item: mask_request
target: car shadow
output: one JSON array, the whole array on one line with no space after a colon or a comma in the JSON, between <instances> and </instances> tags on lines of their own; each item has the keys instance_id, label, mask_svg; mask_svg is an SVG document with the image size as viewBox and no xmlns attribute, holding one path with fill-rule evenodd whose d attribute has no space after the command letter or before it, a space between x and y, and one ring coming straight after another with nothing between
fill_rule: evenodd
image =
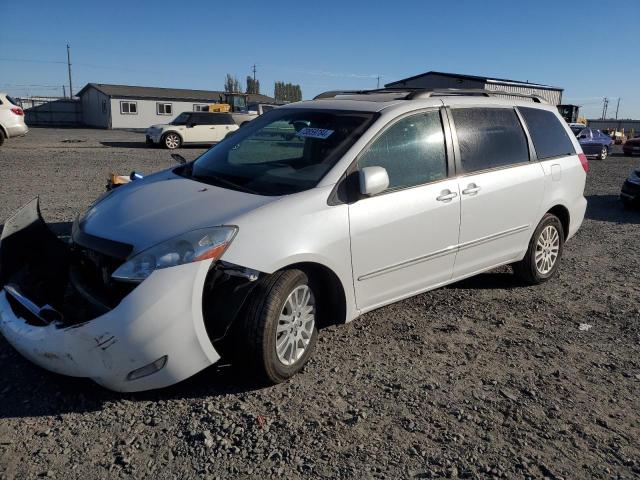
<instances>
[{"instance_id":1,"label":"car shadow","mask_svg":"<svg viewBox=\"0 0 640 480\"><path fill-rule=\"evenodd\" d=\"M529 285L517 276L513 274L511 267L503 266L498 269L477 275L454 283L443 288L455 290L461 289L486 290L490 289L511 290L526 287Z\"/></svg>"},{"instance_id":2,"label":"car shadow","mask_svg":"<svg viewBox=\"0 0 640 480\"><path fill-rule=\"evenodd\" d=\"M134 393L124 393L114 392L98 385L89 379L64 376L49 372L31 363L16 352L0 336L0 367L3 371L3 381L0 387L0 419L62 415L66 413L86 413L100 411L109 403L122 401L137 402L152 402L196 398L201 399L226 395L236 395L264 388L230 365L221 363L216 364L177 384L163 389Z\"/></svg>"},{"instance_id":3,"label":"car shadow","mask_svg":"<svg viewBox=\"0 0 640 480\"><path fill-rule=\"evenodd\" d=\"M623 204L618 195L590 195L586 196L587 202L587 209L585 214L585 218L592 220L609 222L619 224L640 224L640 209L627 207Z\"/></svg>"}]
</instances>

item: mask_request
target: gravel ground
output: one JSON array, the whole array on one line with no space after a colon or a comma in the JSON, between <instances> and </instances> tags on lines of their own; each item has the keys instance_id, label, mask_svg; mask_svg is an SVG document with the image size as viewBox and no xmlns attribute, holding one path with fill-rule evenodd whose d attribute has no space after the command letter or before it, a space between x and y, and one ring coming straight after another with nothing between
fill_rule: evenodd
<instances>
[{"instance_id":1,"label":"gravel ground","mask_svg":"<svg viewBox=\"0 0 640 480\"><path fill-rule=\"evenodd\" d=\"M528 288L516 282L507 267L374 311L350 324L323 330L315 355L304 372L285 384L257 390L229 366L214 366L180 385L159 391L133 395L112 393L88 381L53 375L27 362L0 338L0 478L221 478L566 478L638 478L640 474L640 263L638 253L640 212L623 209L617 198L621 183L638 160L615 155L603 162L592 161L586 192L589 203L586 220L577 236L567 244L559 275L544 285ZM65 129L33 129L27 137L8 141L0 150L0 222L36 194L40 194L44 218L62 229L102 191L108 172L151 172L174 164L166 150L146 148L141 135L127 132ZM190 161L203 149L189 148L180 151Z\"/></svg>"}]
</instances>

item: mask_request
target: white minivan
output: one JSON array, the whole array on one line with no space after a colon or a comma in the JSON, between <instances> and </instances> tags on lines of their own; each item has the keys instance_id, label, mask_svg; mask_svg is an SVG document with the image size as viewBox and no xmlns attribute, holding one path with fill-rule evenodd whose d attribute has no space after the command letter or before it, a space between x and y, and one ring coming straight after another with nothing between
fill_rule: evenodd
<instances>
[{"instance_id":1,"label":"white minivan","mask_svg":"<svg viewBox=\"0 0 640 480\"><path fill-rule=\"evenodd\" d=\"M534 97L483 91L383 90L351 93L328 93L316 99L272 109L190 163L145 177L105 194L75 221L70 241L62 243L43 223L36 199L5 222L0 247L0 331L19 352L42 367L64 374L91 378L108 389L137 392L175 384L223 358L249 368L262 382L282 382L300 370L311 356L320 326L351 321L365 312L506 264L528 284L542 283L556 274L564 245L581 226L587 205L583 195L588 164L574 136L555 108Z\"/></svg>"}]
</instances>

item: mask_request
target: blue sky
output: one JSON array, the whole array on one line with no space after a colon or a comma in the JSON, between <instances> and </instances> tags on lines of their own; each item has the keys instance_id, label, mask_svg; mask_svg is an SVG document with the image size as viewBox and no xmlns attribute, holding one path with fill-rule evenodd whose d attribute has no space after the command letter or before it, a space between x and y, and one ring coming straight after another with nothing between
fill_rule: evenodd
<instances>
[{"instance_id":1,"label":"blue sky","mask_svg":"<svg viewBox=\"0 0 640 480\"><path fill-rule=\"evenodd\" d=\"M271 94L276 79L301 84L304 99L328 89L374 88L380 74L381 84L430 70L494 76L564 87L564 102L581 104L587 117L600 117L603 97L610 97L609 112L614 114L617 98L621 97L619 118L640 118L640 62L638 55L640 35L640 1L630 0L614 2L582 0L578 2L548 1L465 1L445 2L409 1L256 1L226 2L204 1L108 1L2 1L3 26L0 30L0 89L14 95L37 94L60 95L67 80L65 44L71 44L74 91L90 82L221 90L226 72L234 74L243 82L255 62L263 93Z\"/></svg>"}]
</instances>

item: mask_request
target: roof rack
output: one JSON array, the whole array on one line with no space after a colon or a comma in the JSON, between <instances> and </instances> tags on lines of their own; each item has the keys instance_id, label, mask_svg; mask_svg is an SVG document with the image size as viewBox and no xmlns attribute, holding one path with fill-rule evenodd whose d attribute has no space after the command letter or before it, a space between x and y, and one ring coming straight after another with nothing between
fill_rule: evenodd
<instances>
[{"instance_id":1,"label":"roof rack","mask_svg":"<svg viewBox=\"0 0 640 480\"><path fill-rule=\"evenodd\" d=\"M498 90L474 89L462 89L450 88L436 89L414 88L382 88L384 89L331 91L324 92L314 97L314 100L321 99L335 98L340 95L361 95L393 93L407 93L399 99L410 100L422 99L439 96L483 96L487 97L500 96L508 96L532 99L535 103L547 103L546 100L538 95Z\"/></svg>"}]
</instances>

